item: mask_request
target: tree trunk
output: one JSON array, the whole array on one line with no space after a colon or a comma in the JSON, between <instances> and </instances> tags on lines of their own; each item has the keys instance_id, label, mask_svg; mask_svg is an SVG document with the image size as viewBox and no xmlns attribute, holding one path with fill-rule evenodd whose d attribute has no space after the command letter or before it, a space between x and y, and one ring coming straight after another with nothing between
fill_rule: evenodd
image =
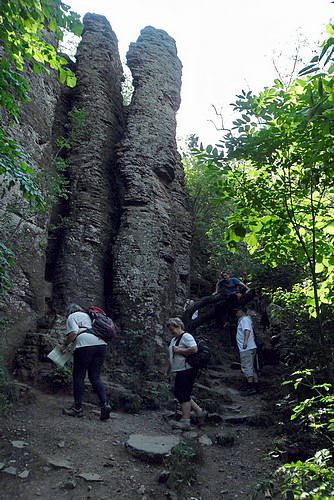
<instances>
[{"instance_id":1,"label":"tree trunk","mask_svg":"<svg viewBox=\"0 0 334 500\"><path fill-rule=\"evenodd\" d=\"M254 289L247 292L238 300L235 295L226 298L223 294L215 294L201 298L185 311L182 317L182 321L184 322L186 331L191 332L195 331L195 329L213 319L218 319L217 310L219 310L219 317L230 312L237 306L244 306L256 297ZM198 317L193 320L191 318L195 311L199 311L206 306L211 306L208 310L202 313L200 312Z\"/></svg>"}]
</instances>

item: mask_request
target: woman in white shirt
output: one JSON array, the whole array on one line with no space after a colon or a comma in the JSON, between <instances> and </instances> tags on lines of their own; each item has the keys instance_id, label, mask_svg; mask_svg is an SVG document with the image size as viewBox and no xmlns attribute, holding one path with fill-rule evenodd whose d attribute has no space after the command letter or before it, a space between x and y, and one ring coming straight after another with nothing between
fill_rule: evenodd
<instances>
[{"instance_id":1,"label":"woman in white shirt","mask_svg":"<svg viewBox=\"0 0 334 500\"><path fill-rule=\"evenodd\" d=\"M184 324L180 318L170 318L167 323L167 327L173 336L169 346L169 355L166 367L166 375L168 376L171 372L175 373L174 394L181 406L182 416L181 421L173 424L173 428L178 428L184 430L190 430L190 414L191 410L195 411L198 417L200 423L204 423L207 412L202 410L198 405L191 397L193 386L199 369L191 367L187 361L187 356L197 352L198 348L195 339L191 334L184 331Z\"/></svg>"},{"instance_id":2,"label":"woman in white shirt","mask_svg":"<svg viewBox=\"0 0 334 500\"><path fill-rule=\"evenodd\" d=\"M70 344L74 343L73 364L73 392L74 404L71 408L63 410L63 413L70 416L83 417L82 403L84 391L84 383L87 372L91 384L99 399L101 411L100 416L100 420L108 420L112 409L106 399L106 395L105 386L100 377L106 354L106 350L107 346L106 342L89 331L92 327L92 323L88 314L77 304L70 304L67 308L66 338L61 350L65 352Z\"/></svg>"}]
</instances>

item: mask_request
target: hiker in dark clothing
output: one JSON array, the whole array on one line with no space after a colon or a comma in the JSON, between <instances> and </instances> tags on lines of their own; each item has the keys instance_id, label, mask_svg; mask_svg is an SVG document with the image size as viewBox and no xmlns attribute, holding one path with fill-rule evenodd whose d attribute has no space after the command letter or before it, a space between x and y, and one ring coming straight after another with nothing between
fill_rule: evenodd
<instances>
[{"instance_id":1,"label":"hiker in dark clothing","mask_svg":"<svg viewBox=\"0 0 334 500\"><path fill-rule=\"evenodd\" d=\"M221 320L226 314L229 311L233 310L237 306L240 299L242 295L242 291L246 292L250 291L249 287L242 282L237 278L230 278L229 272L222 270L221 277L217 282L214 294L220 294L223 300L215 305L216 317Z\"/></svg>"},{"instance_id":2,"label":"hiker in dark clothing","mask_svg":"<svg viewBox=\"0 0 334 500\"><path fill-rule=\"evenodd\" d=\"M221 271L221 278L217 281L215 290L214 294L221 293L226 299L232 295L237 294L241 294L241 290L248 291L250 290L249 287L242 282L237 278L230 278L229 272L225 271Z\"/></svg>"},{"instance_id":3,"label":"hiker in dark clothing","mask_svg":"<svg viewBox=\"0 0 334 500\"><path fill-rule=\"evenodd\" d=\"M74 404L71 408L63 410L63 414L76 417L83 417L82 403L84 391L84 382L87 371L89 380L100 401L100 420L108 420L112 409L106 399L106 393L104 384L100 377L101 372L106 355L106 342L87 330L92 329L92 323L88 314L77 304L70 304L67 309L66 339L61 349L64 353L70 344L74 343L73 362L73 390Z\"/></svg>"}]
</instances>

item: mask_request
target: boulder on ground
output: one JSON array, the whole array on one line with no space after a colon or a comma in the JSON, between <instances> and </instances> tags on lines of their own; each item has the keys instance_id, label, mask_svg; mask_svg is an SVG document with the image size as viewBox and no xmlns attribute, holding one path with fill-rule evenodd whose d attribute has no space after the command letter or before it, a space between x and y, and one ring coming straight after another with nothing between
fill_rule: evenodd
<instances>
[{"instance_id":1,"label":"boulder on ground","mask_svg":"<svg viewBox=\"0 0 334 500\"><path fill-rule=\"evenodd\" d=\"M126 448L130 454L144 461L155 463L161 463L164 457L170 453L175 446L179 444L180 438L174 435L156 435L136 434L132 434L126 442L125 444Z\"/></svg>"}]
</instances>

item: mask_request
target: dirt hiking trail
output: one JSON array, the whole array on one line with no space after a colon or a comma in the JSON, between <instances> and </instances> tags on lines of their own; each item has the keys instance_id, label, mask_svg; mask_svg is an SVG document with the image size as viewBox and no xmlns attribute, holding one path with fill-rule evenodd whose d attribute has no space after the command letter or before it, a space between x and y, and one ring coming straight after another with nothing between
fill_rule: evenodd
<instances>
[{"instance_id":1,"label":"dirt hiking trail","mask_svg":"<svg viewBox=\"0 0 334 500\"><path fill-rule=\"evenodd\" d=\"M220 401L218 412L209 414L204 426L193 425L192 432L173 431L170 423L175 413L164 410L146 411L135 415L114 411L107 422L99 421L99 408L91 404L84 405L84 418L75 418L62 415L62 408L71 406L70 394L47 394L33 388L29 390L30 400L0 419L1 429L0 475L1 481L0 500L11 500L15 498L30 500L41 498L58 500L138 499L144 500L167 498L182 500L240 499L266 498L265 494L253 497L257 483L267 477L278 465L267 456L272 447L275 431L273 418L267 406L275 388L273 376L261 376L261 394L244 397L237 389L242 379L239 371L231 369L231 356L227 356L224 365L211 367L205 375L198 377L194 392L197 400L204 406L210 395ZM203 449L204 461L193 484L164 482L167 464L147 462L130 454L125 444L132 434L176 436L196 441Z\"/></svg>"}]
</instances>

